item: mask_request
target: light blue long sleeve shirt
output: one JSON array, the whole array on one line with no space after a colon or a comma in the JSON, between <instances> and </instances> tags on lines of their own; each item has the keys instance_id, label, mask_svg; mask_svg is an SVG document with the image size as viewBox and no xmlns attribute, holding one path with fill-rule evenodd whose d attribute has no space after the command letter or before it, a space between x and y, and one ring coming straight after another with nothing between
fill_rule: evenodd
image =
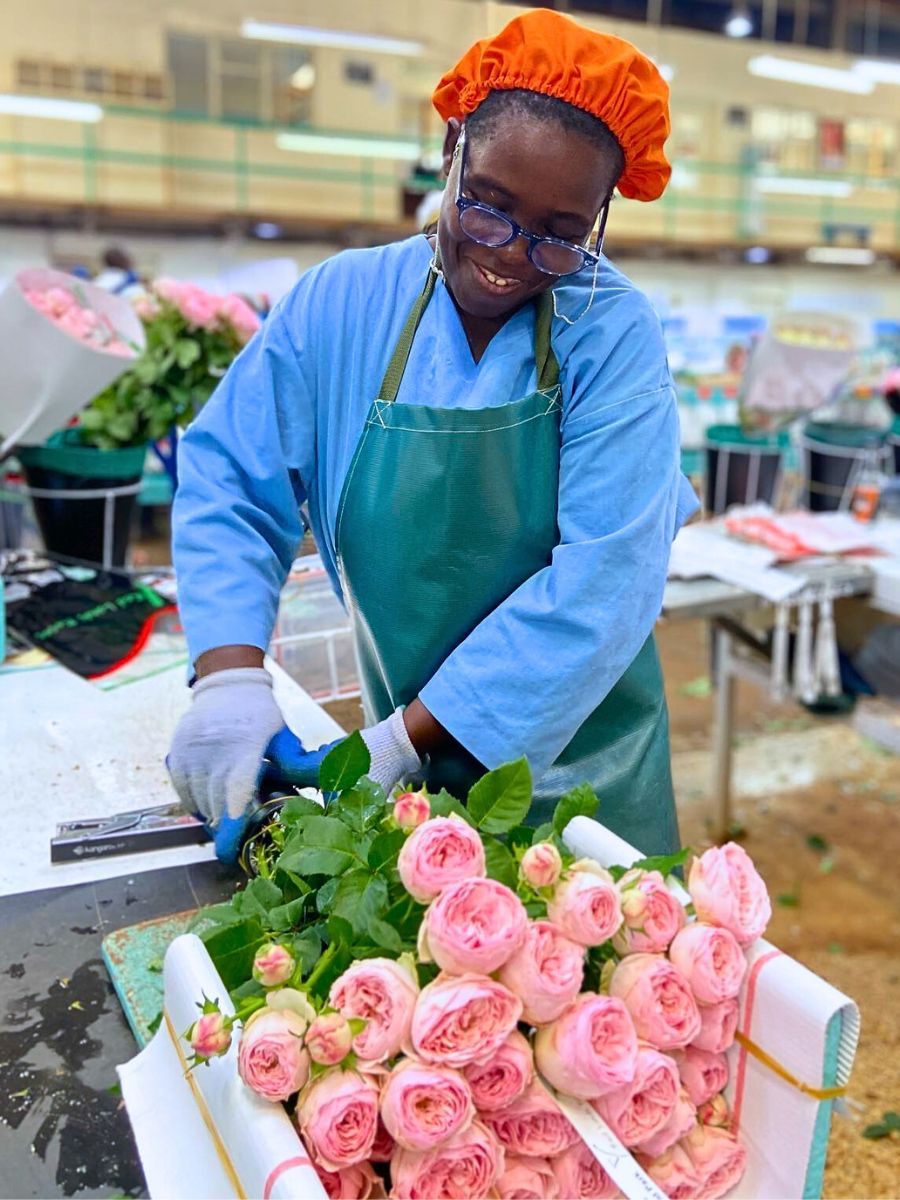
<instances>
[{"instance_id":1,"label":"light blue long sleeve shirt","mask_svg":"<svg viewBox=\"0 0 900 1200\"><path fill-rule=\"evenodd\" d=\"M557 285L557 309L575 323L554 317L551 342L560 364L563 408L558 520L560 539L549 566L527 580L457 647L419 693L423 703L450 733L488 768L526 753L537 775L552 763L627 668L648 635L660 611L671 542L680 524L698 505L680 470L677 407L658 320L645 297L606 260L602 260L591 303L592 271ZM334 538L339 497L369 409L414 300L423 286L432 251L424 236L384 247L338 254L305 274L238 358L180 444L173 542L181 612L192 660L211 648L235 643L267 648L274 627L279 595L302 533L300 510L305 504L317 545L340 597ZM535 390L534 308L522 309L495 335L478 365L474 362L453 301L440 279L415 339L398 397L402 403L474 408L504 405ZM402 503L403 490L416 484L404 479L385 502Z\"/></svg>"}]
</instances>

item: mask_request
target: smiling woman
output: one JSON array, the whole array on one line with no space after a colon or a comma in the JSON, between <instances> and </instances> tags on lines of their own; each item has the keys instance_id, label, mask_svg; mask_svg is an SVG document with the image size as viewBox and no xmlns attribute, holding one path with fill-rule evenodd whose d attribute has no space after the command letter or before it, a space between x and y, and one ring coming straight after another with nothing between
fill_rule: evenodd
<instances>
[{"instance_id":1,"label":"smiling woman","mask_svg":"<svg viewBox=\"0 0 900 1200\"><path fill-rule=\"evenodd\" d=\"M182 442L174 537L180 607L199 681L170 753L173 778L185 801L208 815L222 858L235 854L264 756L289 782L315 784L323 753L304 749L284 727L263 662L282 584L300 536L299 506L305 503L321 555L353 620L365 702L372 778L386 789L413 778L463 796L486 769L525 754L536 778L533 818L542 819L570 787L587 779L602 798L602 820L627 840L657 854L679 843L670 776L666 710L652 628L659 611L672 537L697 502L679 472L677 412L658 321L646 300L600 253L611 192L648 201L660 195L671 173L663 148L669 128L666 85L651 62L621 39L595 33L556 13L532 10L470 49L437 85L433 102L446 123L444 166L449 180L435 237L340 255L309 272L269 318Z\"/></svg>"}]
</instances>

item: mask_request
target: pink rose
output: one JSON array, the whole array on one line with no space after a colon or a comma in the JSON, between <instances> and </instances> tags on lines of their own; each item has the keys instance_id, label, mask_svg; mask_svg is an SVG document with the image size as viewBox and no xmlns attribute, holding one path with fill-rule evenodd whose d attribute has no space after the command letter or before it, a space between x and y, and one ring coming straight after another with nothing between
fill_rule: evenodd
<instances>
[{"instance_id":1,"label":"pink rose","mask_svg":"<svg viewBox=\"0 0 900 1200\"><path fill-rule=\"evenodd\" d=\"M701 1183L700 1189L695 1193L699 1200L717 1200L732 1188L742 1177L746 1167L747 1155L746 1149L726 1130L710 1126L699 1125L679 1143L689 1159Z\"/></svg>"},{"instance_id":2,"label":"pink rose","mask_svg":"<svg viewBox=\"0 0 900 1200\"><path fill-rule=\"evenodd\" d=\"M699 920L728 929L743 947L762 936L771 917L771 905L766 887L747 853L736 843L731 842L721 847L712 847L693 861L689 875L688 887Z\"/></svg>"},{"instance_id":3,"label":"pink rose","mask_svg":"<svg viewBox=\"0 0 900 1200\"><path fill-rule=\"evenodd\" d=\"M404 887L419 903L429 903L448 885L466 879L485 876L486 872L484 848L479 834L460 817L454 814L448 817L431 818L415 829L400 850L397 867Z\"/></svg>"},{"instance_id":4,"label":"pink rose","mask_svg":"<svg viewBox=\"0 0 900 1200\"><path fill-rule=\"evenodd\" d=\"M646 1160L643 1156L639 1156L639 1161L649 1176L671 1200L696 1200L701 1181L690 1159L680 1143L676 1143L670 1150L653 1160Z\"/></svg>"},{"instance_id":5,"label":"pink rose","mask_svg":"<svg viewBox=\"0 0 900 1200\"><path fill-rule=\"evenodd\" d=\"M731 1124L731 1114L725 1096L720 1094L713 1097L700 1106L697 1112L698 1119L703 1124L729 1129Z\"/></svg>"},{"instance_id":6,"label":"pink rose","mask_svg":"<svg viewBox=\"0 0 900 1200\"><path fill-rule=\"evenodd\" d=\"M402 964L386 958L373 958L355 962L331 985L329 1003L347 1018L363 1018L367 1026L354 1038L353 1047L361 1065L380 1062L397 1054L409 1036L413 1013L419 993L418 982Z\"/></svg>"},{"instance_id":7,"label":"pink rose","mask_svg":"<svg viewBox=\"0 0 900 1200\"><path fill-rule=\"evenodd\" d=\"M315 1078L304 1091L298 1103L296 1118L317 1163L329 1171L336 1171L368 1158L373 1144L377 1128L379 1089L373 1078L357 1072L332 1069Z\"/></svg>"},{"instance_id":8,"label":"pink rose","mask_svg":"<svg viewBox=\"0 0 900 1200\"><path fill-rule=\"evenodd\" d=\"M294 959L285 946L278 944L269 943L262 946L255 954L252 970L253 978L266 988L278 986L287 982L293 973L296 964Z\"/></svg>"},{"instance_id":9,"label":"pink rose","mask_svg":"<svg viewBox=\"0 0 900 1200\"><path fill-rule=\"evenodd\" d=\"M151 322L159 313L159 306L154 296L150 294L144 294L135 298L133 305L136 315L140 318L142 322Z\"/></svg>"},{"instance_id":10,"label":"pink rose","mask_svg":"<svg viewBox=\"0 0 900 1200\"><path fill-rule=\"evenodd\" d=\"M533 1055L530 1042L516 1029L488 1060L466 1066L463 1072L469 1084L476 1107L480 1112L494 1112L505 1108L523 1093L533 1079Z\"/></svg>"},{"instance_id":11,"label":"pink rose","mask_svg":"<svg viewBox=\"0 0 900 1200\"><path fill-rule=\"evenodd\" d=\"M680 1089L676 1103L668 1120L655 1134L636 1148L650 1158L657 1158L673 1147L677 1141L688 1133L697 1122L697 1112L683 1086Z\"/></svg>"},{"instance_id":12,"label":"pink rose","mask_svg":"<svg viewBox=\"0 0 900 1200\"><path fill-rule=\"evenodd\" d=\"M272 1010L265 1008L253 1015L244 1027L238 1054L238 1070L243 1081L261 1096L270 1101L284 1101L305 1085L309 1073L309 1056L303 1045L302 1039L306 1029L306 1022L294 1012Z\"/></svg>"},{"instance_id":13,"label":"pink rose","mask_svg":"<svg viewBox=\"0 0 900 1200\"><path fill-rule=\"evenodd\" d=\"M685 925L686 917L683 906L669 889L660 873L636 868L628 871L618 882L617 887L619 893L624 923L613 939L614 948L622 956L633 953L655 953L665 951L675 936Z\"/></svg>"},{"instance_id":14,"label":"pink rose","mask_svg":"<svg viewBox=\"0 0 900 1200\"><path fill-rule=\"evenodd\" d=\"M610 939L620 927L622 919L619 897L610 874L592 860L580 860L573 864L556 888L547 908L548 918L559 926L567 937L586 946L597 946Z\"/></svg>"},{"instance_id":15,"label":"pink rose","mask_svg":"<svg viewBox=\"0 0 900 1200\"><path fill-rule=\"evenodd\" d=\"M663 955L633 954L622 960L615 969L610 980L610 995L621 999L628 1009L640 1038L663 1050L686 1046L700 1030L700 1018L697 1004L685 979Z\"/></svg>"},{"instance_id":16,"label":"pink rose","mask_svg":"<svg viewBox=\"0 0 900 1200\"><path fill-rule=\"evenodd\" d=\"M579 1138L576 1143L551 1160L551 1166L557 1181L561 1200L611 1200L621 1195L618 1187L584 1142Z\"/></svg>"},{"instance_id":17,"label":"pink rose","mask_svg":"<svg viewBox=\"0 0 900 1200\"><path fill-rule=\"evenodd\" d=\"M582 985L585 950L583 946L567 938L557 926L545 919L528 924L524 941L499 971L498 978L512 991L523 998L523 1020L533 1025L545 1024L557 1018L579 992Z\"/></svg>"},{"instance_id":18,"label":"pink rose","mask_svg":"<svg viewBox=\"0 0 900 1200\"><path fill-rule=\"evenodd\" d=\"M185 286L177 280L167 277L162 277L154 282L153 286L153 290L158 297L172 304L177 305Z\"/></svg>"},{"instance_id":19,"label":"pink rose","mask_svg":"<svg viewBox=\"0 0 900 1200\"><path fill-rule=\"evenodd\" d=\"M389 1162L394 1152L396 1144L384 1125L380 1114L375 1137L369 1156L370 1161L380 1163Z\"/></svg>"},{"instance_id":20,"label":"pink rose","mask_svg":"<svg viewBox=\"0 0 900 1200\"><path fill-rule=\"evenodd\" d=\"M325 1066L333 1066L339 1063L349 1054L352 1047L353 1035L347 1019L339 1012L321 1014L313 1020L306 1034L305 1043L312 1061Z\"/></svg>"},{"instance_id":21,"label":"pink rose","mask_svg":"<svg viewBox=\"0 0 900 1200\"><path fill-rule=\"evenodd\" d=\"M218 301L218 314L221 319L231 324L241 341L246 341L257 332L261 324L259 316L241 296L230 294Z\"/></svg>"},{"instance_id":22,"label":"pink rose","mask_svg":"<svg viewBox=\"0 0 900 1200\"><path fill-rule=\"evenodd\" d=\"M328 1171L314 1163L314 1167L329 1200L371 1200L384 1195L381 1179L367 1162L363 1161L333 1172Z\"/></svg>"},{"instance_id":23,"label":"pink rose","mask_svg":"<svg viewBox=\"0 0 900 1200\"><path fill-rule=\"evenodd\" d=\"M737 999L730 999L714 1005L699 1005L701 1028L691 1044L698 1048L714 1053L723 1053L733 1044L739 1017L739 1003Z\"/></svg>"},{"instance_id":24,"label":"pink rose","mask_svg":"<svg viewBox=\"0 0 900 1200\"><path fill-rule=\"evenodd\" d=\"M426 792L411 792L407 791L399 795L394 803L393 816L399 827L405 830L412 830L424 823L430 817L430 802Z\"/></svg>"},{"instance_id":25,"label":"pink rose","mask_svg":"<svg viewBox=\"0 0 900 1200\"><path fill-rule=\"evenodd\" d=\"M560 1195L559 1186L549 1161L545 1158L518 1156L507 1154L505 1160L505 1169L497 1184L497 1192L500 1200L556 1200Z\"/></svg>"},{"instance_id":26,"label":"pink rose","mask_svg":"<svg viewBox=\"0 0 900 1200\"><path fill-rule=\"evenodd\" d=\"M520 864L521 878L534 889L552 886L559 880L562 868L562 859L556 846L550 842L535 843L525 851Z\"/></svg>"},{"instance_id":27,"label":"pink rose","mask_svg":"<svg viewBox=\"0 0 900 1200\"><path fill-rule=\"evenodd\" d=\"M467 1130L459 1132L448 1143L429 1151L414 1151L398 1148L391 1161L392 1196L406 1200L481 1200L489 1195L504 1169L504 1153L494 1138L482 1124L474 1122Z\"/></svg>"},{"instance_id":28,"label":"pink rose","mask_svg":"<svg viewBox=\"0 0 900 1200\"><path fill-rule=\"evenodd\" d=\"M419 1062L411 1058L403 1058L393 1069L381 1089L381 1116L386 1128L399 1146L409 1150L429 1150L445 1143L457 1133L468 1128L476 1114L469 1085L461 1074L453 1069Z\"/></svg>"},{"instance_id":29,"label":"pink rose","mask_svg":"<svg viewBox=\"0 0 900 1200\"><path fill-rule=\"evenodd\" d=\"M455 974L476 973L489 974L499 969L523 943L528 926L528 917L523 904L512 890L494 879L473 878L447 885L428 909L423 924L428 953L443 970Z\"/></svg>"},{"instance_id":30,"label":"pink rose","mask_svg":"<svg viewBox=\"0 0 900 1200\"><path fill-rule=\"evenodd\" d=\"M210 330L216 327L219 321L219 299L193 284L187 283L182 285L182 289L175 302L185 320L190 327L206 329Z\"/></svg>"},{"instance_id":31,"label":"pink rose","mask_svg":"<svg viewBox=\"0 0 900 1200\"><path fill-rule=\"evenodd\" d=\"M423 989L415 1006L410 1037L415 1053L425 1061L460 1069L473 1062L486 1062L496 1053L516 1027L522 1013L522 1001L500 983L485 975L467 974L459 977L441 975Z\"/></svg>"},{"instance_id":32,"label":"pink rose","mask_svg":"<svg viewBox=\"0 0 900 1200\"><path fill-rule=\"evenodd\" d=\"M580 1140L578 1134L543 1085L535 1079L521 1096L503 1110L482 1115L483 1120L506 1150L518 1155L552 1158Z\"/></svg>"},{"instance_id":33,"label":"pink rose","mask_svg":"<svg viewBox=\"0 0 900 1200\"><path fill-rule=\"evenodd\" d=\"M591 1100L631 1082L634 1077L638 1051L637 1037L633 1023L623 1002L617 998L593 993L581 993L555 1022L538 1029L534 1046L536 1067L556 1089L565 1094Z\"/></svg>"},{"instance_id":34,"label":"pink rose","mask_svg":"<svg viewBox=\"0 0 900 1200\"><path fill-rule=\"evenodd\" d=\"M232 1040L231 1021L220 1012L205 1013L197 1020L188 1033L187 1038L195 1054L200 1058L207 1059L223 1054L229 1049Z\"/></svg>"},{"instance_id":35,"label":"pink rose","mask_svg":"<svg viewBox=\"0 0 900 1200\"><path fill-rule=\"evenodd\" d=\"M723 1090L727 1084L729 1076L728 1064L724 1054L714 1054L689 1045L684 1051L673 1051L673 1058L677 1064L680 1077L693 1104L698 1107Z\"/></svg>"},{"instance_id":36,"label":"pink rose","mask_svg":"<svg viewBox=\"0 0 900 1200\"><path fill-rule=\"evenodd\" d=\"M686 979L699 1003L717 1004L737 996L747 969L747 963L743 952L736 939L728 930L696 921L687 926L677 934L669 949L669 959Z\"/></svg>"},{"instance_id":37,"label":"pink rose","mask_svg":"<svg viewBox=\"0 0 900 1200\"><path fill-rule=\"evenodd\" d=\"M648 1046L640 1046L638 1052L635 1075L632 1082L612 1091L592 1102L593 1107L606 1122L625 1146L630 1148L640 1145L657 1134L670 1118L677 1103L680 1087L677 1067L671 1058Z\"/></svg>"}]
</instances>

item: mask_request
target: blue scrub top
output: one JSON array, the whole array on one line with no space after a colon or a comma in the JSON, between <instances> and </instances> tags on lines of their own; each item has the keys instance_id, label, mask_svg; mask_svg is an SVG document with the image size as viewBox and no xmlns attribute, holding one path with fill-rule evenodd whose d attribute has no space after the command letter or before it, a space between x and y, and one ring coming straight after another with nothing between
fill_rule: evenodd
<instances>
[{"instance_id":1,"label":"blue scrub top","mask_svg":"<svg viewBox=\"0 0 900 1200\"><path fill-rule=\"evenodd\" d=\"M423 688L420 699L457 740L489 768L527 752L536 774L549 766L627 668L648 635L660 611L672 538L698 501L680 472L678 414L659 322L645 297L604 258L591 304L591 270L556 285L557 311L575 323L554 317L551 343L560 363L563 400L558 523L561 537L550 568L527 581L472 632ZM302 533L300 509L304 505L322 558L340 598L334 539L340 494L369 409L410 309L422 288L432 251L426 238L420 236L389 246L341 253L307 272L245 348L180 443L173 540L179 604L192 660L209 649L228 644L269 645L281 590ZM536 388L533 305L520 311L494 336L479 364L474 362L455 306L440 279L415 339L398 398L402 403L474 408L504 405ZM522 690L545 699L523 722ZM399 480L385 504L399 504L413 480Z\"/></svg>"}]
</instances>

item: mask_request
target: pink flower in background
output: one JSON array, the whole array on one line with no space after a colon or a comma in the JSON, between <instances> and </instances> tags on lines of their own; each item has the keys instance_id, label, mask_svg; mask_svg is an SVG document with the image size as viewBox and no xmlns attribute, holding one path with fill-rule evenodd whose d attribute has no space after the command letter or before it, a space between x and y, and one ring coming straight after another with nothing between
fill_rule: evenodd
<instances>
[{"instance_id":1,"label":"pink flower in background","mask_svg":"<svg viewBox=\"0 0 900 1200\"><path fill-rule=\"evenodd\" d=\"M594 1108L613 1130L626 1147L632 1148L645 1142L658 1133L671 1117L679 1096L680 1086L678 1070L673 1059L648 1046L642 1045L638 1052L633 1082L609 1092L591 1103Z\"/></svg>"},{"instance_id":2,"label":"pink flower in background","mask_svg":"<svg viewBox=\"0 0 900 1200\"><path fill-rule=\"evenodd\" d=\"M468 1129L457 1134L447 1143L430 1151L411 1151L398 1147L391 1161L392 1196L406 1200L482 1200L489 1195L504 1169L504 1152L490 1132L478 1122L474 1122Z\"/></svg>"},{"instance_id":3,"label":"pink flower in background","mask_svg":"<svg viewBox=\"0 0 900 1200\"><path fill-rule=\"evenodd\" d=\"M455 1134L467 1128L475 1117L475 1108L469 1086L463 1075L452 1069L419 1062L411 1058L403 1058L393 1069L381 1088L381 1116L385 1126L398 1145L410 1150L428 1150L446 1142Z\"/></svg>"},{"instance_id":4,"label":"pink flower in background","mask_svg":"<svg viewBox=\"0 0 900 1200\"><path fill-rule=\"evenodd\" d=\"M560 1196L559 1184L548 1160L544 1158L520 1156L507 1154L505 1158L505 1169L497 1184L497 1194L501 1200L557 1200Z\"/></svg>"},{"instance_id":5,"label":"pink flower in background","mask_svg":"<svg viewBox=\"0 0 900 1200\"><path fill-rule=\"evenodd\" d=\"M577 1142L549 1161L557 1183L561 1200L613 1200L621 1194L618 1187L584 1142L579 1138Z\"/></svg>"},{"instance_id":6,"label":"pink flower in background","mask_svg":"<svg viewBox=\"0 0 900 1200\"><path fill-rule=\"evenodd\" d=\"M714 1005L699 1005L701 1029L690 1044L700 1049L715 1053L721 1053L727 1050L734 1042L739 1016L739 1003L737 999L730 999Z\"/></svg>"},{"instance_id":7,"label":"pink flower in background","mask_svg":"<svg viewBox=\"0 0 900 1200\"><path fill-rule=\"evenodd\" d=\"M536 889L555 885L559 879L562 868L562 859L556 846L550 842L542 842L531 845L525 852L520 863L520 872L523 880L532 887Z\"/></svg>"},{"instance_id":8,"label":"pink flower in background","mask_svg":"<svg viewBox=\"0 0 900 1200\"><path fill-rule=\"evenodd\" d=\"M460 977L440 975L420 993L413 1016L410 1040L415 1053L424 1060L452 1067L464 1067L470 1063L487 1061L493 1056L516 1027L522 1012L522 1001L500 983L485 975L467 974Z\"/></svg>"},{"instance_id":9,"label":"pink flower in background","mask_svg":"<svg viewBox=\"0 0 900 1200\"><path fill-rule=\"evenodd\" d=\"M700 1030L700 1018L697 1004L685 979L663 955L635 954L623 959L614 970L610 982L610 995L621 999L630 1014L639 1037L662 1050L683 1047L690 1043Z\"/></svg>"},{"instance_id":10,"label":"pink flower in background","mask_svg":"<svg viewBox=\"0 0 900 1200\"><path fill-rule=\"evenodd\" d=\"M183 291L185 285L176 280L169 277L162 277L153 282L153 290L157 296L161 299L177 306Z\"/></svg>"},{"instance_id":11,"label":"pink flower in background","mask_svg":"<svg viewBox=\"0 0 900 1200\"><path fill-rule=\"evenodd\" d=\"M158 315L160 310L156 298L150 293L146 293L135 298L133 305L136 314L142 321L147 322L153 319Z\"/></svg>"},{"instance_id":12,"label":"pink flower in background","mask_svg":"<svg viewBox=\"0 0 900 1200\"><path fill-rule=\"evenodd\" d=\"M714 1126L729 1129L731 1124L731 1114L725 1096L720 1093L701 1105L697 1113L700 1123Z\"/></svg>"},{"instance_id":13,"label":"pink flower in background","mask_svg":"<svg viewBox=\"0 0 900 1200\"><path fill-rule=\"evenodd\" d=\"M367 1162L363 1161L333 1172L328 1171L314 1163L314 1167L329 1200L371 1200L375 1197L383 1197L384 1193L381 1179Z\"/></svg>"},{"instance_id":14,"label":"pink flower in background","mask_svg":"<svg viewBox=\"0 0 900 1200\"><path fill-rule=\"evenodd\" d=\"M430 817L430 802L426 792L406 792L398 795L394 804L393 816L400 828L406 830L412 830L424 823Z\"/></svg>"},{"instance_id":15,"label":"pink flower in background","mask_svg":"<svg viewBox=\"0 0 900 1200\"><path fill-rule=\"evenodd\" d=\"M206 1059L221 1055L229 1049L232 1040L231 1021L220 1012L203 1013L186 1035L195 1054L200 1057Z\"/></svg>"},{"instance_id":16,"label":"pink flower in background","mask_svg":"<svg viewBox=\"0 0 900 1200\"><path fill-rule=\"evenodd\" d=\"M580 1140L579 1136L546 1089L538 1080L534 1080L522 1095L506 1108L498 1112L482 1114L482 1119L506 1151L525 1156L552 1158Z\"/></svg>"},{"instance_id":17,"label":"pink flower in background","mask_svg":"<svg viewBox=\"0 0 900 1200\"><path fill-rule=\"evenodd\" d=\"M281 944L267 943L258 950L254 958L252 970L253 978L266 988L279 986L287 982L293 973L296 963L289 950Z\"/></svg>"},{"instance_id":18,"label":"pink flower in background","mask_svg":"<svg viewBox=\"0 0 900 1200\"><path fill-rule=\"evenodd\" d=\"M524 941L528 927L528 916L522 903L511 889L493 879L474 878L447 885L429 908L424 918L424 933L429 954L444 971L460 974L469 972L489 974L501 968Z\"/></svg>"},{"instance_id":19,"label":"pink flower in background","mask_svg":"<svg viewBox=\"0 0 900 1200\"><path fill-rule=\"evenodd\" d=\"M688 887L699 920L730 930L742 947L762 936L771 917L771 905L766 887L750 858L740 846L732 842L720 847L712 847L693 861L689 875Z\"/></svg>"},{"instance_id":20,"label":"pink flower in background","mask_svg":"<svg viewBox=\"0 0 900 1200\"><path fill-rule=\"evenodd\" d=\"M619 896L610 874L592 860L580 860L571 866L556 888L547 908L547 917L559 926L567 937L585 946L601 945L615 934L622 922Z\"/></svg>"},{"instance_id":21,"label":"pink flower in background","mask_svg":"<svg viewBox=\"0 0 900 1200\"><path fill-rule=\"evenodd\" d=\"M326 1066L334 1066L341 1062L352 1050L353 1035L347 1020L340 1012L321 1014L314 1019L306 1033L305 1044L313 1062Z\"/></svg>"},{"instance_id":22,"label":"pink flower in background","mask_svg":"<svg viewBox=\"0 0 900 1200\"><path fill-rule=\"evenodd\" d=\"M372 1078L354 1071L331 1070L315 1078L303 1092L297 1107L297 1121L317 1163L330 1171L338 1171L368 1158L377 1131L379 1088Z\"/></svg>"},{"instance_id":23,"label":"pink flower in background","mask_svg":"<svg viewBox=\"0 0 900 1200\"><path fill-rule=\"evenodd\" d=\"M259 316L241 296L230 294L219 300L218 305L218 314L221 319L231 324L241 341L248 341L259 329L261 324Z\"/></svg>"},{"instance_id":24,"label":"pink flower in background","mask_svg":"<svg viewBox=\"0 0 900 1200\"><path fill-rule=\"evenodd\" d=\"M697 1124L697 1112L683 1086L679 1090L678 1098L669 1119L653 1136L637 1146L637 1150L651 1158L659 1157L670 1149Z\"/></svg>"},{"instance_id":25,"label":"pink flower in background","mask_svg":"<svg viewBox=\"0 0 900 1200\"><path fill-rule=\"evenodd\" d=\"M634 1023L621 999L593 993L582 993L554 1022L538 1029L535 1041L535 1062L538 1069L554 1087L565 1094L586 1099L596 1098L633 1081L637 1062L638 1044Z\"/></svg>"},{"instance_id":26,"label":"pink flower in background","mask_svg":"<svg viewBox=\"0 0 900 1200\"><path fill-rule=\"evenodd\" d=\"M265 1008L253 1015L244 1027L238 1054L238 1070L243 1081L262 1097L273 1102L286 1100L306 1084L309 1072L309 1056L303 1045L302 1039L307 1027L306 1021L295 1013L288 1011L276 1011Z\"/></svg>"},{"instance_id":27,"label":"pink flower in background","mask_svg":"<svg viewBox=\"0 0 900 1200\"><path fill-rule=\"evenodd\" d=\"M397 864L403 886L419 903L428 903L437 897L443 889L453 883L473 877L484 877L486 873L484 848L479 834L461 818L455 815L431 818L414 830L401 849Z\"/></svg>"},{"instance_id":28,"label":"pink flower in background","mask_svg":"<svg viewBox=\"0 0 900 1200\"><path fill-rule=\"evenodd\" d=\"M215 329L219 322L219 299L193 284L187 283L182 286L181 292L175 302L189 326L209 330Z\"/></svg>"},{"instance_id":29,"label":"pink flower in background","mask_svg":"<svg viewBox=\"0 0 900 1200\"><path fill-rule=\"evenodd\" d=\"M500 981L523 999L523 1020L535 1025L545 1024L557 1018L574 999L582 986L585 950L583 946L567 938L559 927L550 921L539 920L528 924L523 942L501 969L498 976Z\"/></svg>"},{"instance_id":30,"label":"pink flower in background","mask_svg":"<svg viewBox=\"0 0 900 1200\"><path fill-rule=\"evenodd\" d=\"M353 1047L362 1065L380 1062L397 1054L409 1036L413 1013L419 993L418 982L402 964L386 958L374 958L355 962L331 985L329 1003L347 1018L356 1017L367 1021L366 1027L354 1038Z\"/></svg>"},{"instance_id":31,"label":"pink flower in background","mask_svg":"<svg viewBox=\"0 0 900 1200\"><path fill-rule=\"evenodd\" d=\"M711 1099L725 1088L729 1076L727 1060L723 1054L715 1054L699 1049L694 1046L688 1046L685 1050L673 1052L673 1057L678 1067L679 1074L693 1104L698 1107Z\"/></svg>"},{"instance_id":32,"label":"pink flower in background","mask_svg":"<svg viewBox=\"0 0 900 1200\"><path fill-rule=\"evenodd\" d=\"M633 953L655 953L665 951L675 936L685 925L686 917L682 904L670 891L660 873L637 868L628 871L616 884L619 893L624 923L613 939L614 948L622 956Z\"/></svg>"},{"instance_id":33,"label":"pink flower in background","mask_svg":"<svg viewBox=\"0 0 900 1200\"><path fill-rule=\"evenodd\" d=\"M727 930L698 921L687 926L677 934L669 949L669 959L686 979L696 999L702 1004L717 1004L737 996L747 969L746 958L734 935Z\"/></svg>"},{"instance_id":34,"label":"pink flower in background","mask_svg":"<svg viewBox=\"0 0 900 1200\"><path fill-rule=\"evenodd\" d=\"M717 1200L732 1188L741 1178L746 1167L747 1155L746 1149L727 1130L707 1125L699 1125L678 1144L688 1157L701 1184L695 1194L699 1200Z\"/></svg>"},{"instance_id":35,"label":"pink flower in background","mask_svg":"<svg viewBox=\"0 0 900 1200\"><path fill-rule=\"evenodd\" d=\"M639 1161L651 1178L671 1200L696 1200L701 1181L688 1155L680 1143L676 1143L670 1150L653 1160L645 1160L643 1155L639 1157Z\"/></svg>"},{"instance_id":36,"label":"pink flower in background","mask_svg":"<svg viewBox=\"0 0 900 1200\"><path fill-rule=\"evenodd\" d=\"M482 1112L494 1112L505 1108L523 1093L533 1079L533 1054L530 1042L516 1029L488 1060L466 1066L463 1072L469 1083L475 1105Z\"/></svg>"}]
</instances>

